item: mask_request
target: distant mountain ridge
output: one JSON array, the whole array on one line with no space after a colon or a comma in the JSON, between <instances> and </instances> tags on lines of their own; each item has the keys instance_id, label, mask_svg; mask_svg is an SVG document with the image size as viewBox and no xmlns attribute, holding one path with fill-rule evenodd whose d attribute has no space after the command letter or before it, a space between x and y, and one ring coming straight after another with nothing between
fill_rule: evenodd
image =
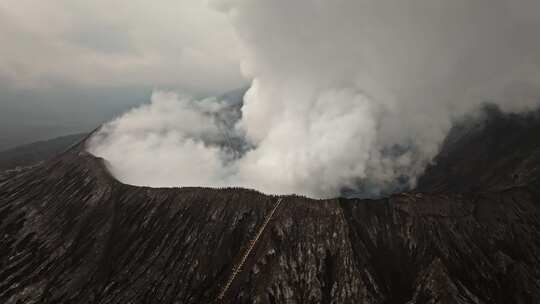
<instances>
[{"instance_id":1,"label":"distant mountain ridge","mask_svg":"<svg viewBox=\"0 0 540 304\"><path fill-rule=\"evenodd\" d=\"M40 141L11 148L6 150L0 151L0 170L4 170L15 169L16 167L29 166L39 162L47 160L54 156L63 152L70 146L75 144L82 140L88 133L78 133L80 134L75 134L58 137L52 139Z\"/></svg>"}]
</instances>

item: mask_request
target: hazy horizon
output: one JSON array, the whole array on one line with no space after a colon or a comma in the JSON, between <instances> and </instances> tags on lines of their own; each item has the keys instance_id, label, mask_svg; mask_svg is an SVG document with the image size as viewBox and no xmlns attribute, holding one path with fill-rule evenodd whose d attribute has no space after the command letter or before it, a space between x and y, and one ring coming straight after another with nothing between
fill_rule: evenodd
<instances>
[{"instance_id":1,"label":"hazy horizon","mask_svg":"<svg viewBox=\"0 0 540 304\"><path fill-rule=\"evenodd\" d=\"M226 17L201 1L185 0L148 3L119 0L113 1L74 1L68 0L52 1L24 0L0 3L0 150L26 143L92 129L134 106L148 101L154 89L176 90L195 95L210 95L219 94L248 84L240 72L240 68L232 26L226 21Z\"/></svg>"}]
</instances>

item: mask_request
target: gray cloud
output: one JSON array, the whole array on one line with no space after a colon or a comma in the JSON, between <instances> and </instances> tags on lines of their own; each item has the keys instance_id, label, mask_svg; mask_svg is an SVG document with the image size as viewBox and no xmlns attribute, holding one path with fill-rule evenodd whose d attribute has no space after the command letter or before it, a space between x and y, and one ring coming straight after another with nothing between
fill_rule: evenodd
<instances>
[{"instance_id":1,"label":"gray cloud","mask_svg":"<svg viewBox=\"0 0 540 304\"><path fill-rule=\"evenodd\" d=\"M234 30L224 15L208 7L204 1L192 0L139 1L117 0L108 1L58 0L53 1L24 0L20 1L0 1L0 141L0 149L28 142L72 133L92 130L98 125L133 106L148 100L153 88L172 89L202 96L218 93L246 85L246 81L240 73L239 58Z\"/></svg>"},{"instance_id":2,"label":"gray cloud","mask_svg":"<svg viewBox=\"0 0 540 304\"><path fill-rule=\"evenodd\" d=\"M196 137L181 141L177 144L179 155L212 155L193 150L190 154L184 150L193 139L214 154L214 165L206 179L202 175L197 181L204 185L234 184L276 193L301 193L322 198L337 195L340 191L370 185L375 192L394 189L398 180L413 186L416 178L437 152L441 143L455 119L474 110L486 99L495 102L507 111L523 111L537 106L540 99L540 41L536 38L540 25L540 2L531 0L504 1L500 0L402 0L398 1L380 0L348 1L225 0L214 2L215 6L228 15L240 39L242 70L254 82L244 98L243 115L236 128L252 148L231 162L223 162L225 151ZM114 173L124 168L123 176L134 176L139 173L136 165L128 165L126 158L139 157L139 161L150 162L155 171L187 160L144 157L145 148L135 149L128 155L122 153L122 159L114 157L118 141L109 141L107 146L93 147L97 154L111 159ZM119 120L102 136L116 138L130 137L134 141L122 141L122 146L139 147L137 130L118 126L133 124L134 115ZM181 184L197 169L188 167L168 176L167 184ZM142 178L129 181L136 184L148 184L148 179ZM155 138L161 133L154 131L149 136ZM167 151L175 150L174 145L167 145ZM215 176L222 176L216 183Z\"/></svg>"},{"instance_id":3,"label":"gray cloud","mask_svg":"<svg viewBox=\"0 0 540 304\"><path fill-rule=\"evenodd\" d=\"M223 15L208 8L204 1L189 0L150 2L120 0L110 1L91 1L69 0L51 1L25 0L0 3L0 78L10 82L11 87L33 88L67 84L89 87L129 86L134 85L175 87L193 91L217 92L240 86L244 83L239 70L235 36L232 28Z\"/></svg>"}]
</instances>

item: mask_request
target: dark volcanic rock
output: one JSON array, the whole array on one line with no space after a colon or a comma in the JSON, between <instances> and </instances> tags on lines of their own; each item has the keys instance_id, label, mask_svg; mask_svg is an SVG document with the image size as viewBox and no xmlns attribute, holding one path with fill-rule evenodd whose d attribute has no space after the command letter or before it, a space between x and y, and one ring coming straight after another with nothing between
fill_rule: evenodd
<instances>
[{"instance_id":1,"label":"dark volcanic rock","mask_svg":"<svg viewBox=\"0 0 540 304\"><path fill-rule=\"evenodd\" d=\"M441 152L434 161L434 165L428 167L425 173L419 180L418 191L445 191L460 192L483 191L495 191L518 185L523 185L533 182L540 177L540 110L523 114L503 114L494 106L487 105L484 111L485 118L481 121L476 120L460 124L452 130L445 142Z\"/></svg>"},{"instance_id":2,"label":"dark volcanic rock","mask_svg":"<svg viewBox=\"0 0 540 304\"><path fill-rule=\"evenodd\" d=\"M296 196L286 196L221 302L230 303L538 303L540 299L540 188L534 176L530 174L519 183L496 183L496 187L488 187L490 181L479 183L483 191L454 191L458 181L425 177L424 192L410 192L379 200L334 199L330 200L314 200ZM0 303L213 303L277 198L250 190L189 188L163 189L128 186L120 183L110 176L103 161L85 152L82 143L54 159L36 167L0 176ZM532 151L520 150L520 155L532 155ZM475 177L470 173L463 182L467 183ZM437 186L430 189L428 181Z\"/></svg>"}]
</instances>

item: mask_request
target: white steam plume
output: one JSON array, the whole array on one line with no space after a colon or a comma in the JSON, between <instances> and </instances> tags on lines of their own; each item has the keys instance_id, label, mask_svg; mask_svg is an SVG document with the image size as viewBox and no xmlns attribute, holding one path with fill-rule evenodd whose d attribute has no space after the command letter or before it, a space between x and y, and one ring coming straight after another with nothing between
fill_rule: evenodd
<instances>
[{"instance_id":1,"label":"white steam plume","mask_svg":"<svg viewBox=\"0 0 540 304\"><path fill-rule=\"evenodd\" d=\"M90 147L91 152L110 160L113 171L121 180L138 185L167 186L199 185L204 186L238 185L275 193L299 193L317 197L335 196L345 189L367 189L377 192L415 183L415 179L437 152L454 119L472 110L486 100L498 103L505 111L521 111L537 106L540 95L540 40L536 38L540 27L540 2L533 0L504 1L500 0L349 0L324 1L318 0L291 1L279 0L225 0L214 3L218 8L229 15L242 45L242 68L245 75L253 79L252 85L245 97L241 117L234 130L234 137L244 137L249 149L237 154L219 142L223 135L215 115L224 104L217 102L210 111L208 101L197 102L164 94L154 94L152 105L128 114L106 127Z\"/></svg>"}]
</instances>

